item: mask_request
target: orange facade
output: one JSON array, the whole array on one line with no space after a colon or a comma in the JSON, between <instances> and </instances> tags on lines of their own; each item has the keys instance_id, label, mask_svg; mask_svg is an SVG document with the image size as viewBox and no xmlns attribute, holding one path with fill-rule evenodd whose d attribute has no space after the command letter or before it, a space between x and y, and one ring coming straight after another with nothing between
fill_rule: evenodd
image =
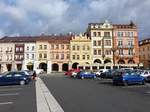
<instances>
[{"instance_id":1,"label":"orange facade","mask_svg":"<svg viewBox=\"0 0 150 112\"><path fill-rule=\"evenodd\" d=\"M114 60L116 64L139 64L139 54L138 37L137 29L136 24L135 26L132 22L129 24L124 24L118 25L120 24L114 25L113 24L114 29L113 34L114 32L113 42L114 56Z\"/></svg>"}]
</instances>

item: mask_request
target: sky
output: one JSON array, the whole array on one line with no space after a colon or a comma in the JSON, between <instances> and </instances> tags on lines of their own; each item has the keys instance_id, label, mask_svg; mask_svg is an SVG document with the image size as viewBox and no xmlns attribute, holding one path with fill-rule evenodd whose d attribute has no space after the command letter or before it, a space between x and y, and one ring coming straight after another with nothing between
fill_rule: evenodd
<instances>
[{"instance_id":1,"label":"sky","mask_svg":"<svg viewBox=\"0 0 150 112\"><path fill-rule=\"evenodd\" d=\"M150 0L0 0L0 37L7 36L33 35L48 34L65 34L71 32L76 34L80 33L85 32L88 25L88 23L95 22L103 22L107 20L112 23L123 23L128 24L131 20L135 22L134 23L138 25L139 35L139 39L142 39L150 37L150 19L149 21L150 13Z\"/></svg>"}]
</instances>

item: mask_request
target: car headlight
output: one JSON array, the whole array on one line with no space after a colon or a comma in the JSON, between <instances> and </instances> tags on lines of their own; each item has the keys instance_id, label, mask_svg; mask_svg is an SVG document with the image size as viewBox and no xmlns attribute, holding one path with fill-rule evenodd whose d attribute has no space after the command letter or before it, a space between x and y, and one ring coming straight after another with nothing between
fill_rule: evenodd
<instances>
[{"instance_id":1,"label":"car headlight","mask_svg":"<svg viewBox=\"0 0 150 112\"><path fill-rule=\"evenodd\" d=\"M25 80L28 79L24 77L23 79Z\"/></svg>"}]
</instances>

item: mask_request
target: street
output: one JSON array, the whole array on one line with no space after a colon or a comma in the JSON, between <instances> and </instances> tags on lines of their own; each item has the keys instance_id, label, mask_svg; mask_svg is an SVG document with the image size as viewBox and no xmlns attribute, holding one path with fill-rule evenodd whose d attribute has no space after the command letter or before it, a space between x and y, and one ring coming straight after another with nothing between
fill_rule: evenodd
<instances>
[{"instance_id":1,"label":"street","mask_svg":"<svg viewBox=\"0 0 150 112\"><path fill-rule=\"evenodd\" d=\"M149 84L143 85L133 85L125 87L123 86L113 86L111 82L111 80L101 80L95 79L97 80L89 79L83 79L85 80L77 79L73 79L65 76L61 76L55 75L57 76L43 76L42 78L45 83L53 95L61 106L65 112L116 112L146 112L149 110L150 100L150 88Z\"/></svg>"},{"instance_id":2,"label":"street","mask_svg":"<svg viewBox=\"0 0 150 112\"><path fill-rule=\"evenodd\" d=\"M36 99L35 86L34 82L31 82L27 85L22 86L18 85L4 86L0 86L0 112L36 112Z\"/></svg>"},{"instance_id":3,"label":"street","mask_svg":"<svg viewBox=\"0 0 150 112\"><path fill-rule=\"evenodd\" d=\"M112 81L109 79L75 79L62 75L64 74L60 74L54 73L56 74L42 75L38 79L37 77L37 82L33 81L27 85L22 86L18 85L14 86L0 86L0 112L56 112L145 112L149 111L150 99L150 84L146 83L146 85L141 85L119 86L114 86L112 85Z\"/></svg>"}]
</instances>

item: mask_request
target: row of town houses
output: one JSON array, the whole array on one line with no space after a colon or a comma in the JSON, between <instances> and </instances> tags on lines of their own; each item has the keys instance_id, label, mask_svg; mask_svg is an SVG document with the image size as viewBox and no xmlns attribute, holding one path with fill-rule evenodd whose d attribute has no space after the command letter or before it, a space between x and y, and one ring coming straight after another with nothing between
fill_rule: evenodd
<instances>
[{"instance_id":1,"label":"row of town houses","mask_svg":"<svg viewBox=\"0 0 150 112\"><path fill-rule=\"evenodd\" d=\"M89 23L85 33L77 35L70 34L66 35L45 35L33 36L3 37L0 40L0 72L15 70L27 70L27 69L31 70L42 69L48 73L55 71L61 72L63 71L67 71L68 69L75 68L79 67L83 69L93 69L112 68L113 66L117 67L118 66L123 67L121 66L128 67L138 67L140 64L139 59L138 32L138 30L136 25L131 21L129 24L113 24L107 21L100 23Z\"/></svg>"}]
</instances>

